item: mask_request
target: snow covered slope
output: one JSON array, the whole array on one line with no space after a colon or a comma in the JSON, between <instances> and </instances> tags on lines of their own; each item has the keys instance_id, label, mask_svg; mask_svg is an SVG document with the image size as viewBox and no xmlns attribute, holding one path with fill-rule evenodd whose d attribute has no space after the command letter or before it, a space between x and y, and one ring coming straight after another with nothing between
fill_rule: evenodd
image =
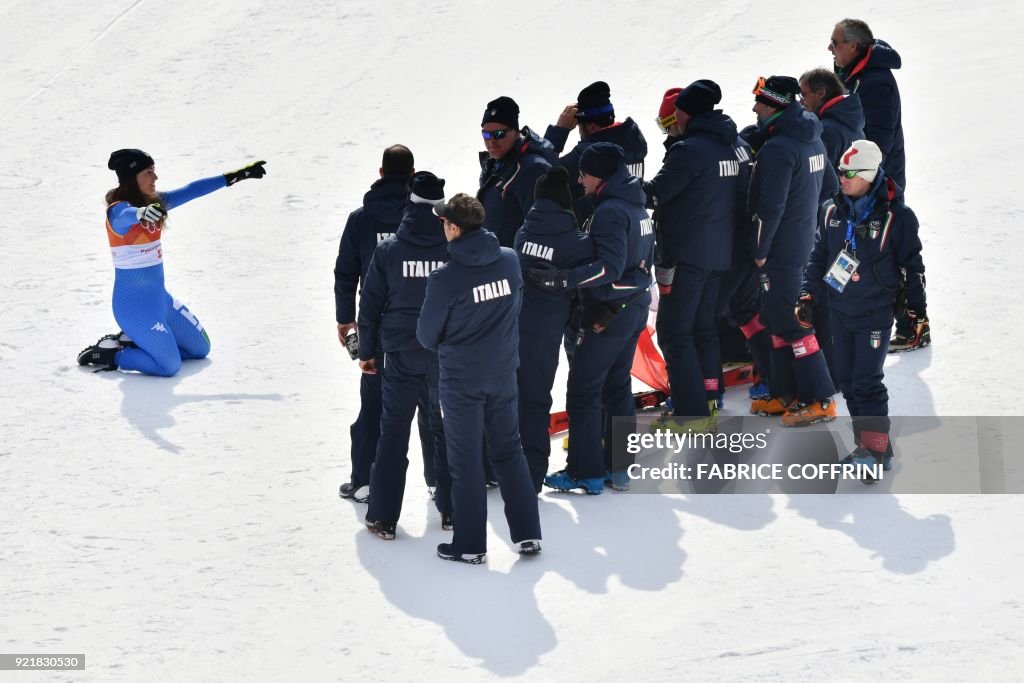
<instances>
[{"instance_id":1,"label":"snow covered slope","mask_svg":"<svg viewBox=\"0 0 1024 683\"><path fill-rule=\"evenodd\" d=\"M334 336L332 270L343 220L373 181L383 147L400 141L414 149L418 168L438 172L451 192L475 190L480 117L486 101L507 93L520 103L523 122L542 131L586 83L608 80L618 114L635 118L652 144L648 168L658 168L660 136L653 122L663 91L707 76L722 84L725 110L742 124L752 121L750 88L757 76L830 65L827 41L834 22L850 12L901 52L910 203L921 218L935 346L891 360L886 367L893 414L1010 415L1021 413L1012 365L1022 328L1015 262L1024 249L1015 182L1023 145L1016 117L1022 98L1007 68L1020 62L1020 2L866 2L842 8L815 2L757 3L744 0L626 3L310 2L5 0L0 6L0 367L0 652L86 653L87 667L75 680L268 680L556 678L674 680L918 678L1011 678L1021 666L1024 600L1014 568L1024 565L1024 545L1013 524L1024 508L1015 496L789 497L541 496L546 552L535 561L518 561L506 544L500 500L492 494L489 565L454 567L432 556L444 535L419 483L416 446L400 540L387 545L363 531L360 508L338 500L335 489L348 473L348 428L358 407L358 372ZM119 147L142 147L154 156L164 190L265 158L269 175L216 193L173 212L164 240L168 288L194 310L212 336L214 353L170 379L82 371L73 361L80 348L115 328L110 309L112 272L102 228L103 194L114 182L105 160Z\"/></svg>"}]
</instances>

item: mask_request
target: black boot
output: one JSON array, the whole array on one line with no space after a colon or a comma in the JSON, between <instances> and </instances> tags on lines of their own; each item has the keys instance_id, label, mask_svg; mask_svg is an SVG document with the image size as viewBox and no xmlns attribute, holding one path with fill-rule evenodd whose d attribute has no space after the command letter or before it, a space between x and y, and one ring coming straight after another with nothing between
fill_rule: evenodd
<instances>
[{"instance_id":1,"label":"black boot","mask_svg":"<svg viewBox=\"0 0 1024 683\"><path fill-rule=\"evenodd\" d=\"M92 365L99 366L99 370L115 370L119 368L115 360L115 354L123 348L116 340L105 337L97 341L97 343L84 349L79 353L77 359L80 366Z\"/></svg>"}]
</instances>

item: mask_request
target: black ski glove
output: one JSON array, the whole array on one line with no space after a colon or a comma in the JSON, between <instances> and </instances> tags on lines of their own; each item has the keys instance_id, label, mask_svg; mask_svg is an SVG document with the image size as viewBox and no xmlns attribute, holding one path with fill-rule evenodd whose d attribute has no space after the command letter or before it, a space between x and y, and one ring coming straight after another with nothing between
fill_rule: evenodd
<instances>
[{"instance_id":1,"label":"black ski glove","mask_svg":"<svg viewBox=\"0 0 1024 683\"><path fill-rule=\"evenodd\" d=\"M228 187L241 180L251 178L262 178L267 174L264 166L267 162L261 160L236 170L224 174Z\"/></svg>"},{"instance_id":2,"label":"black ski glove","mask_svg":"<svg viewBox=\"0 0 1024 683\"><path fill-rule=\"evenodd\" d=\"M569 287L569 271L560 269L550 263L529 268L526 272L527 277L536 287L553 292L561 292Z\"/></svg>"}]
</instances>

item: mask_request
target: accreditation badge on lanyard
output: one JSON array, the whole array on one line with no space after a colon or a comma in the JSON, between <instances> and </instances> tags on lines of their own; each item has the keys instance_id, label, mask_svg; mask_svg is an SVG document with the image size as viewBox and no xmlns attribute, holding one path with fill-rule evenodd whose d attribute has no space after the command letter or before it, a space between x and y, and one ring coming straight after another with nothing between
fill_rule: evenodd
<instances>
[{"instance_id":1,"label":"accreditation badge on lanyard","mask_svg":"<svg viewBox=\"0 0 1024 683\"><path fill-rule=\"evenodd\" d=\"M823 279L831 288L840 293L844 291L845 287L854 275L861 262L844 248L840 252Z\"/></svg>"},{"instance_id":2,"label":"accreditation badge on lanyard","mask_svg":"<svg viewBox=\"0 0 1024 683\"><path fill-rule=\"evenodd\" d=\"M845 248L841 250L825 275L823 279L833 290L842 293L849 282L858 278L856 273L861 261L854 256L856 252L856 235L854 229L857 221L847 219L847 231L845 241Z\"/></svg>"}]
</instances>

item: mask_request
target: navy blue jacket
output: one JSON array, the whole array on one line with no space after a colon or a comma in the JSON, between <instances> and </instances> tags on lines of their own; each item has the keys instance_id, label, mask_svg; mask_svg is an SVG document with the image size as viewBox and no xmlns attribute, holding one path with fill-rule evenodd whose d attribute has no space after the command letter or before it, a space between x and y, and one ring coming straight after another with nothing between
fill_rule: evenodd
<instances>
[{"instance_id":1,"label":"navy blue jacket","mask_svg":"<svg viewBox=\"0 0 1024 683\"><path fill-rule=\"evenodd\" d=\"M417 338L425 348L439 351L441 378L467 378L502 375L515 371L519 364L518 343L519 334L518 323L522 298L523 280L518 258L513 250L500 247L496 235L479 228L447 244L451 259L428 278L426 293L416 331Z\"/></svg>"},{"instance_id":2,"label":"navy blue jacket","mask_svg":"<svg viewBox=\"0 0 1024 683\"><path fill-rule=\"evenodd\" d=\"M669 148L662 168L651 182L656 208L661 258L667 263L683 263L716 271L727 271L731 265L733 240L742 207L738 200L745 196L751 157L750 149L737 137L737 128L733 120L719 110L696 116L689 122L681 139Z\"/></svg>"},{"instance_id":3,"label":"navy blue jacket","mask_svg":"<svg viewBox=\"0 0 1024 683\"><path fill-rule=\"evenodd\" d=\"M526 126L521 132L520 140L505 157L499 160L491 159L486 151L480 153L481 171L477 196L485 208L484 228L496 234L502 247L512 247L517 229L522 225L534 199L534 190L537 179L548 171L556 157L552 144L537 135Z\"/></svg>"},{"instance_id":4,"label":"navy blue jacket","mask_svg":"<svg viewBox=\"0 0 1024 683\"><path fill-rule=\"evenodd\" d=\"M376 249L366 276L360 299L358 323L359 333L360 359L367 360L376 357L380 351L389 352L421 349L415 334L429 274L448 260L447 244L442 225L429 204L415 203L408 201L403 219L394 236L381 242ZM379 333L382 349L375 349Z\"/></svg>"},{"instance_id":5,"label":"navy blue jacket","mask_svg":"<svg viewBox=\"0 0 1024 683\"><path fill-rule=\"evenodd\" d=\"M579 174L579 162L584 150L592 144L599 142L607 142L618 144L624 150L624 161L632 174L642 179L644 175L644 163L648 150L647 143L639 127L630 117L625 120L594 132L587 141L581 141L565 155L558 158L556 165L564 166L568 170L574 205L574 211L581 225L594 211L593 199L584 194L583 189L576 180ZM564 149L570 130L556 126L548 126L544 137L553 144L555 150L558 154Z\"/></svg>"},{"instance_id":6,"label":"navy blue jacket","mask_svg":"<svg viewBox=\"0 0 1024 683\"><path fill-rule=\"evenodd\" d=\"M654 234L653 223L644 207L646 198L641 181L630 173L625 166L621 166L616 172L597 188L595 212L584 228L591 238L597 257L594 261L578 266L570 271L570 281L581 288L581 300L584 304L599 301L622 300L646 293L650 286L654 252Z\"/></svg>"},{"instance_id":7,"label":"navy blue jacket","mask_svg":"<svg viewBox=\"0 0 1024 683\"><path fill-rule=\"evenodd\" d=\"M902 190L880 171L866 196L854 202L841 193L827 203L817 239L804 275L803 291L816 292L822 289L829 291L833 310L846 317L871 317L875 314L891 313L900 280L900 268L906 268L908 309L925 311L924 265L921 254L922 247L918 234L918 221L914 213L903 201ZM848 228L851 223L856 247L853 254L861 262L854 276L841 293L822 283L822 279L845 245Z\"/></svg>"},{"instance_id":8,"label":"navy blue jacket","mask_svg":"<svg viewBox=\"0 0 1024 683\"><path fill-rule=\"evenodd\" d=\"M356 308L355 299L360 283L360 279L365 278L375 247L379 242L392 236L402 219L407 196L407 177L386 176L374 182L369 191L363 197L363 206L350 214L343 230L334 272L335 284L336 322L343 324L356 321Z\"/></svg>"},{"instance_id":9,"label":"navy blue jacket","mask_svg":"<svg viewBox=\"0 0 1024 683\"><path fill-rule=\"evenodd\" d=\"M756 155L748 201L748 210L752 218L752 251L755 259L767 258L772 264L803 268L813 246L823 179L829 166L821 138L821 123L815 115L804 111L801 105L794 101L777 117L763 125L769 136Z\"/></svg>"},{"instance_id":10,"label":"navy blue jacket","mask_svg":"<svg viewBox=\"0 0 1024 683\"><path fill-rule=\"evenodd\" d=\"M902 188L906 187L905 169L906 165L900 93L892 71L901 68L902 63L900 55L884 41L877 40L862 58L855 60L848 69L835 68L837 73L851 93L857 93L860 97L864 114L864 131L866 138L876 143L883 153L883 168L888 176Z\"/></svg>"},{"instance_id":11,"label":"navy blue jacket","mask_svg":"<svg viewBox=\"0 0 1024 683\"><path fill-rule=\"evenodd\" d=\"M816 113L822 124L822 139L830 165L834 168L838 166L841 156L852 144L855 140L864 139L864 114L859 95L853 93L848 95L835 98L823 104Z\"/></svg>"},{"instance_id":12,"label":"navy blue jacket","mask_svg":"<svg viewBox=\"0 0 1024 683\"><path fill-rule=\"evenodd\" d=\"M593 260L595 256L593 245L588 235L579 230L574 215L550 199L537 199L527 216L525 223L516 234L515 247L524 274L529 268L548 263L552 264L561 269L567 269ZM572 289L554 292L539 288L523 278L525 283L520 318L520 334L539 337L554 342L560 341L571 313Z\"/></svg>"}]
</instances>

